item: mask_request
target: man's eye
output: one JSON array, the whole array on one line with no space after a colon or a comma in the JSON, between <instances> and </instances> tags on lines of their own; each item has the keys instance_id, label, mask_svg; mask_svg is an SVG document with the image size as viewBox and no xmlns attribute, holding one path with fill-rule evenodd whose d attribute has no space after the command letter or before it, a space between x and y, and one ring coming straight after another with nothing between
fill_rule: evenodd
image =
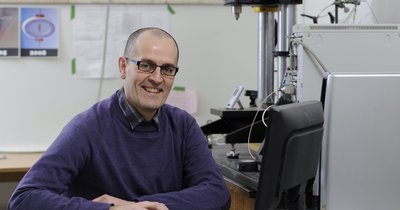
<instances>
[{"instance_id":1,"label":"man's eye","mask_svg":"<svg viewBox=\"0 0 400 210\"><path fill-rule=\"evenodd\" d=\"M163 70L164 72L169 74L174 73L175 69L176 68L172 67L166 66L167 67L163 67Z\"/></svg>"},{"instance_id":2,"label":"man's eye","mask_svg":"<svg viewBox=\"0 0 400 210\"><path fill-rule=\"evenodd\" d=\"M152 65L151 65L147 63L140 63L140 67L143 69L151 69Z\"/></svg>"}]
</instances>

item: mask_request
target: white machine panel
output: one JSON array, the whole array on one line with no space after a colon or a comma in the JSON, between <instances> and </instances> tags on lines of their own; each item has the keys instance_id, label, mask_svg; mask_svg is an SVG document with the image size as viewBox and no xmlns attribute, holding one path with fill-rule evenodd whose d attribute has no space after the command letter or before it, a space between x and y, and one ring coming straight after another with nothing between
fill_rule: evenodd
<instances>
[{"instance_id":1,"label":"white machine panel","mask_svg":"<svg viewBox=\"0 0 400 210\"><path fill-rule=\"evenodd\" d=\"M387 73L399 73L400 69L398 66L400 43L400 30L398 25L385 25L381 24L371 25L318 25L314 24L312 25L303 24L299 25L294 25L293 32L297 38L295 40L299 41L309 48L320 60L329 72L335 73L348 72L367 72L372 73L376 72ZM313 99L320 99L321 87L323 77L320 72L321 67L305 48L301 45L297 48L298 54L298 68L297 99L303 101Z\"/></svg>"},{"instance_id":2,"label":"white machine panel","mask_svg":"<svg viewBox=\"0 0 400 210\"><path fill-rule=\"evenodd\" d=\"M400 99L399 95L400 85L400 74L369 74L361 73L353 74L335 73L327 77L325 101L324 105L325 119L325 126L322 151L320 188L321 204L321 210L363 210L400 209L400 125Z\"/></svg>"}]
</instances>

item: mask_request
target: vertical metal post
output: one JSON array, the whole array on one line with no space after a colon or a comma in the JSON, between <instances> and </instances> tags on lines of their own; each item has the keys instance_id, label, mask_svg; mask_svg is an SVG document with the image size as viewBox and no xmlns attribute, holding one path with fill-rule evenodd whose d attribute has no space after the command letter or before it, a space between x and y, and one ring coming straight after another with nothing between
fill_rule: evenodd
<instances>
[{"instance_id":1,"label":"vertical metal post","mask_svg":"<svg viewBox=\"0 0 400 210\"><path fill-rule=\"evenodd\" d=\"M286 4L279 4L278 7L278 24L277 47L277 51L280 53L288 50L288 45L286 37L287 31L287 9L288 5ZM278 56L277 59L277 87L280 88L285 71L287 67L286 62L286 57L282 56Z\"/></svg>"},{"instance_id":2,"label":"vertical metal post","mask_svg":"<svg viewBox=\"0 0 400 210\"><path fill-rule=\"evenodd\" d=\"M275 25L274 12L260 12L259 14L258 37L259 41L258 48L258 94L257 99L259 104L270 94L274 91L274 58L273 53L275 46ZM269 99L268 103L272 102Z\"/></svg>"},{"instance_id":3,"label":"vertical metal post","mask_svg":"<svg viewBox=\"0 0 400 210\"><path fill-rule=\"evenodd\" d=\"M277 87L278 89L282 87L290 84L291 77L288 74L285 78L285 73L288 67L289 43L295 21L295 4L281 4L277 7L279 8L278 15L278 47L276 55L278 63L277 76L277 83L278 81ZM278 93L278 98L282 96L282 93Z\"/></svg>"},{"instance_id":4,"label":"vertical metal post","mask_svg":"<svg viewBox=\"0 0 400 210\"><path fill-rule=\"evenodd\" d=\"M292 36L293 28L294 24L295 26L295 13L296 9L294 4L288 4L286 10L287 8L287 11L286 16L287 14L286 21L287 21L286 26L287 27L286 30L285 39L287 44L286 45L285 51L287 52L286 57L284 57L286 64L286 68L289 68L289 53L290 41L290 37ZM290 75L283 75L285 76L284 80L281 85L285 86L290 85L292 80L292 76ZM285 68L284 72L284 74L286 70Z\"/></svg>"},{"instance_id":5,"label":"vertical metal post","mask_svg":"<svg viewBox=\"0 0 400 210\"><path fill-rule=\"evenodd\" d=\"M293 30L293 27L295 24L296 5L294 4L291 4L287 5L287 22L286 37L285 37L287 41L287 50L289 50L289 44L290 38L292 34Z\"/></svg>"}]
</instances>

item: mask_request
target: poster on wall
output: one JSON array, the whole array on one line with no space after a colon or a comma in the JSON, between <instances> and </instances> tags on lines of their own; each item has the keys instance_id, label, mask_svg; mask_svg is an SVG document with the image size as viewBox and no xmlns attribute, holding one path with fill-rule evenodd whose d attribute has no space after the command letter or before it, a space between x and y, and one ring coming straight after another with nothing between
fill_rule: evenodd
<instances>
[{"instance_id":1,"label":"poster on wall","mask_svg":"<svg viewBox=\"0 0 400 210\"><path fill-rule=\"evenodd\" d=\"M21 42L21 56L38 57L58 57L59 45L59 36L58 13L58 8L32 8L21 8L20 30Z\"/></svg>"},{"instance_id":2,"label":"poster on wall","mask_svg":"<svg viewBox=\"0 0 400 210\"><path fill-rule=\"evenodd\" d=\"M18 57L19 55L19 30L18 26L19 10L18 8L6 7L0 7L0 57Z\"/></svg>"}]
</instances>

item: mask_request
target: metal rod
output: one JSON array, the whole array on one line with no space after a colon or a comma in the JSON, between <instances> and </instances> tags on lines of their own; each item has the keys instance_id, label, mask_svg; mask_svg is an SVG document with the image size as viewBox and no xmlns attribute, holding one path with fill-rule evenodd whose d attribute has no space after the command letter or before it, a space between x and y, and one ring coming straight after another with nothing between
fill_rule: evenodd
<instances>
[{"instance_id":1,"label":"metal rod","mask_svg":"<svg viewBox=\"0 0 400 210\"><path fill-rule=\"evenodd\" d=\"M267 36L266 15L265 13L261 12L260 14L259 12L258 29L258 92L257 96L258 102L262 102L264 98L266 95L266 86L267 82L266 73L267 69L266 64L266 45L267 41L266 40Z\"/></svg>"},{"instance_id":2,"label":"metal rod","mask_svg":"<svg viewBox=\"0 0 400 210\"><path fill-rule=\"evenodd\" d=\"M288 50L289 48L289 44L290 38L292 34L293 30L293 26L295 25L295 20L296 8L294 4L291 4L287 5L287 25L286 36L285 38L287 42L286 49Z\"/></svg>"},{"instance_id":3,"label":"metal rod","mask_svg":"<svg viewBox=\"0 0 400 210\"><path fill-rule=\"evenodd\" d=\"M259 40L258 51L258 68L259 72L258 77L258 92L257 99L260 104L269 94L271 94L274 90L274 60L273 53L275 46L275 25L274 12L260 12L259 15L259 22L258 29L259 33L258 36ZM271 98L267 103L271 103Z\"/></svg>"},{"instance_id":4,"label":"metal rod","mask_svg":"<svg viewBox=\"0 0 400 210\"><path fill-rule=\"evenodd\" d=\"M280 52L287 51L288 47L287 38L286 40L287 28L287 9L288 5L284 4L279 4L278 7L278 24L277 47L277 51ZM279 89L281 85L284 74L287 67L286 62L286 57L281 56L277 56L277 88Z\"/></svg>"}]
</instances>

